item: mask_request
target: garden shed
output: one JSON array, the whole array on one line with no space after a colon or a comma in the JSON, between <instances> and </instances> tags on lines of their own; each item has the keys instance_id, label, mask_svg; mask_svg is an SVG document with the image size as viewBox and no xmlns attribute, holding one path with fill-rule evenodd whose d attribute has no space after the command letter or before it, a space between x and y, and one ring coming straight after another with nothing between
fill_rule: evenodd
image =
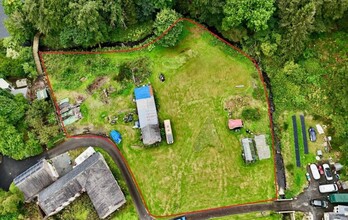
<instances>
[{"instance_id":1,"label":"garden shed","mask_svg":"<svg viewBox=\"0 0 348 220\"><path fill-rule=\"evenodd\" d=\"M242 155L244 160L246 163L250 163L255 162L257 158L256 155L255 148L253 142L251 138L243 138L242 141L242 145L243 151Z\"/></svg>"},{"instance_id":2,"label":"garden shed","mask_svg":"<svg viewBox=\"0 0 348 220\"><path fill-rule=\"evenodd\" d=\"M269 146L267 145L266 140L266 136L264 135L257 135L254 137L255 143L255 145L257 150L258 158L261 160L270 158L271 155Z\"/></svg>"},{"instance_id":3,"label":"garden shed","mask_svg":"<svg viewBox=\"0 0 348 220\"><path fill-rule=\"evenodd\" d=\"M243 127L243 121L240 119L229 119L228 124L229 129L232 130L239 129Z\"/></svg>"},{"instance_id":4,"label":"garden shed","mask_svg":"<svg viewBox=\"0 0 348 220\"><path fill-rule=\"evenodd\" d=\"M156 106L152 88L149 84L145 86L139 87L134 89L136 103L140 127L142 135L142 140L145 145L149 145L154 144L161 141L161 137L160 133L159 124Z\"/></svg>"}]
</instances>

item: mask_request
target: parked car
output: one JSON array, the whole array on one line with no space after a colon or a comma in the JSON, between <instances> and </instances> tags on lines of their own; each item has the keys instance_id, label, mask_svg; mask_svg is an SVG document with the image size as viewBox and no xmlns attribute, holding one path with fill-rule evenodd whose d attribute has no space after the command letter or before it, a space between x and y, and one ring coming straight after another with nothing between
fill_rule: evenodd
<instances>
[{"instance_id":1,"label":"parked car","mask_svg":"<svg viewBox=\"0 0 348 220\"><path fill-rule=\"evenodd\" d=\"M173 220L186 220L186 217L185 216L181 216L181 217L174 218Z\"/></svg>"},{"instance_id":2,"label":"parked car","mask_svg":"<svg viewBox=\"0 0 348 220\"><path fill-rule=\"evenodd\" d=\"M324 171L322 165L318 165L318 169L320 174L323 175L324 173Z\"/></svg>"},{"instance_id":3,"label":"parked car","mask_svg":"<svg viewBox=\"0 0 348 220\"><path fill-rule=\"evenodd\" d=\"M337 192L338 190L338 188L337 184L326 184L324 185L319 185L319 192L322 193L328 193Z\"/></svg>"},{"instance_id":4,"label":"parked car","mask_svg":"<svg viewBox=\"0 0 348 220\"><path fill-rule=\"evenodd\" d=\"M306 177L307 181L311 181L311 178L309 173L304 174L306 175Z\"/></svg>"},{"instance_id":5,"label":"parked car","mask_svg":"<svg viewBox=\"0 0 348 220\"><path fill-rule=\"evenodd\" d=\"M311 164L310 167L311 172L313 177L315 180L319 180L320 179L320 175L317 167L315 164Z\"/></svg>"},{"instance_id":6,"label":"parked car","mask_svg":"<svg viewBox=\"0 0 348 220\"><path fill-rule=\"evenodd\" d=\"M324 200L314 199L310 201L310 204L315 207L328 208L328 202Z\"/></svg>"},{"instance_id":7,"label":"parked car","mask_svg":"<svg viewBox=\"0 0 348 220\"><path fill-rule=\"evenodd\" d=\"M311 126L308 130L309 134L309 138L311 142L315 142L316 140L316 133L314 128L312 127Z\"/></svg>"},{"instance_id":8,"label":"parked car","mask_svg":"<svg viewBox=\"0 0 348 220\"><path fill-rule=\"evenodd\" d=\"M323 164L323 167L326 179L329 181L333 180L333 178L331 170L328 164Z\"/></svg>"}]
</instances>

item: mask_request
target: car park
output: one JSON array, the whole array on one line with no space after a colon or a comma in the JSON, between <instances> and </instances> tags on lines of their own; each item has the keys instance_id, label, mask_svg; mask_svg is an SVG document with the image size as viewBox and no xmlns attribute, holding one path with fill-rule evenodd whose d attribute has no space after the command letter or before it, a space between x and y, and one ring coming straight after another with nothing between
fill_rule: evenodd
<instances>
[{"instance_id":1,"label":"car park","mask_svg":"<svg viewBox=\"0 0 348 220\"><path fill-rule=\"evenodd\" d=\"M317 167L316 164L311 164L310 167L311 172L313 177L315 180L319 180L320 179L320 175Z\"/></svg>"},{"instance_id":2,"label":"car park","mask_svg":"<svg viewBox=\"0 0 348 220\"><path fill-rule=\"evenodd\" d=\"M326 193L337 192L338 190L338 188L337 184L325 184L323 185L319 185L319 192L322 193Z\"/></svg>"},{"instance_id":3,"label":"car park","mask_svg":"<svg viewBox=\"0 0 348 220\"><path fill-rule=\"evenodd\" d=\"M323 175L324 173L324 171L322 165L318 165L318 169L320 174Z\"/></svg>"},{"instance_id":4,"label":"car park","mask_svg":"<svg viewBox=\"0 0 348 220\"><path fill-rule=\"evenodd\" d=\"M333 178L331 170L329 165L327 164L323 164L324 173L327 180L329 181L333 180Z\"/></svg>"},{"instance_id":5,"label":"car park","mask_svg":"<svg viewBox=\"0 0 348 220\"><path fill-rule=\"evenodd\" d=\"M311 142L315 142L316 140L316 133L314 128L310 127L308 130L309 134L309 138Z\"/></svg>"},{"instance_id":6,"label":"car park","mask_svg":"<svg viewBox=\"0 0 348 220\"><path fill-rule=\"evenodd\" d=\"M328 208L328 202L324 200L314 199L310 201L310 204L315 207Z\"/></svg>"}]
</instances>

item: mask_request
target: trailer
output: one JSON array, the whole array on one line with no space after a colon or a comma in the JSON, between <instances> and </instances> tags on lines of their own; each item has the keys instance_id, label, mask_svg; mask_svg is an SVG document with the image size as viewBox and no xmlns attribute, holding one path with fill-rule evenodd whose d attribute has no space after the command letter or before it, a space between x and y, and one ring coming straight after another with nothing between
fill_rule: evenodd
<instances>
[{"instance_id":1,"label":"trailer","mask_svg":"<svg viewBox=\"0 0 348 220\"><path fill-rule=\"evenodd\" d=\"M328 197L328 198L330 202L330 203L335 204L348 204L348 193L333 193L335 194L330 194Z\"/></svg>"}]
</instances>

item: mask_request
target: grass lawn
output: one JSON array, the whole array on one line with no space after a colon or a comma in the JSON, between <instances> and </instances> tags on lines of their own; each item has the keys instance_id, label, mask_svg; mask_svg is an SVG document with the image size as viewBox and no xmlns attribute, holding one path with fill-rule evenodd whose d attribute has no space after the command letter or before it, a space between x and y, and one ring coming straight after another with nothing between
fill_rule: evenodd
<instances>
[{"instance_id":1,"label":"grass lawn","mask_svg":"<svg viewBox=\"0 0 348 220\"><path fill-rule=\"evenodd\" d=\"M247 166L242 160L240 139L249 135L244 131L237 133L229 131L227 127L228 110L232 112L232 118L241 118L242 111L247 108L257 108L261 117L258 121L244 120L245 127L256 134L266 134L268 142L271 146L271 138L267 113L267 106L264 96L253 96L253 92L261 89L261 83L254 66L250 61L204 31L193 25L186 23L179 45L172 48L152 46L148 49L135 52L92 55L44 55L48 73L56 96L58 100L68 97L73 101L80 97L85 99L81 107L84 119L66 127L70 134L80 133L87 127L94 132L108 132L112 129L117 129L123 134L123 140L119 147L126 158L140 187L150 211L156 215L161 215L269 199L275 198L274 171L273 157ZM122 119L126 113L136 112L136 106L132 100L134 85L130 83L123 83L116 80L121 63L140 58L148 58L151 75L143 83L151 83L153 87L159 114L160 121L167 119L171 120L175 143L169 146L164 141L156 147L144 148L139 140L140 131L132 128L133 123L124 123ZM91 92L88 87L100 79L102 85ZM165 82L160 82L157 76L163 72L166 78ZM107 98L103 95L103 88L108 88L110 92ZM116 118L117 122L114 126L108 122L110 118Z\"/></svg>"}]
</instances>

